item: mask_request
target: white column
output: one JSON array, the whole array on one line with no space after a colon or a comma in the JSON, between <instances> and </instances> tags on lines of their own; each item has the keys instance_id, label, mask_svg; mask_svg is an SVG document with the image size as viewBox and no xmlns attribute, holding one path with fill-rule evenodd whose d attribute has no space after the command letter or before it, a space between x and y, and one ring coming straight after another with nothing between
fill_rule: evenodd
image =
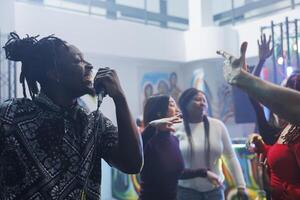
<instances>
[{"instance_id":1,"label":"white column","mask_svg":"<svg viewBox=\"0 0 300 200\"><path fill-rule=\"evenodd\" d=\"M202 5L201 9L202 7L202 25L205 26L214 26L213 19L213 11L212 7L213 3L212 5L213 0L201 0ZM221 1L220 2L221 4Z\"/></svg>"},{"instance_id":2,"label":"white column","mask_svg":"<svg viewBox=\"0 0 300 200\"><path fill-rule=\"evenodd\" d=\"M14 27L15 22L14 15L14 0L0 0L0 30L3 35L4 32L4 34L8 33L12 31L14 31L15 25Z\"/></svg>"},{"instance_id":3,"label":"white column","mask_svg":"<svg viewBox=\"0 0 300 200\"><path fill-rule=\"evenodd\" d=\"M211 26L213 25L212 12L212 0L190 0L188 1L189 15L189 29L191 30L198 29L205 26Z\"/></svg>"}]
</instances>

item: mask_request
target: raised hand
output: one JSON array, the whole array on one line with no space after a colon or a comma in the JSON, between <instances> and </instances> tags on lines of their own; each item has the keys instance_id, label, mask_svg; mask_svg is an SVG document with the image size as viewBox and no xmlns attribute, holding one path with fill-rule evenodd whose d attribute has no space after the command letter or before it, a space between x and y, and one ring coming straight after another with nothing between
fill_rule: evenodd
<instances>
[{"instance_id":1,"label":"raised hand","mask_svg":"<svg viewBox=\"0 0 300 200\"><path fill-rule=\"evenodd\" d=\"M262 36L261 34L260 41L258 39L257 41L259 52L259 59L261 60L265 60L272 55L274 47L275 46L271 47L270 48L271 37L270 35L268 41L266 40L266 36L264 33Z\"/></svg>"},{"instance_id":2,"label":"raised hand","mask_svg":"<svg viewBox=\"0 0 300 200\"><path fill-rule=\"evenodd\" d=\"M174 132L176 131L174 127L172 127L173 124L180 123L182 122L182 118L181 120L180 116L173 116L175 117L163 118L151 121L149 124L153 127L154 127L159 130L162 131L167 131Z\"/></svg>"},{"instance_id":3,"label":"raised hand","mask_svg":"<svg viewBox=\"0 0 300 200\"><path fill-rule=\"evenodd\" d=\"M225 80L230 84L235 84L236 81L235 81L237 77L238 77L242 70L247 70L247 67L245 61L245 57L247 46L247 42L243 42L240 49L241 54L239 58L236 58L230 54L224 51L219 50L217 53L225 58L224 65L223 69L224 75Z\"/></svg>"},{"instance_id":4,"label":"raised hand","mask_svg":"<svg viewBox=\"0 0 300 200\"><path fill-rule=\"evenodd\" d=\"M123 91L121 87L119 79L115 70L111 69L106 67L107 68L100 68L97 73L94 79L94 85L98 85L99 84L103 86L109 96L113 98L122 95L124 95Z\"/></svg>"},{"instance_id":5,"label":"raised hand","mask_svg":"<svg viewBox=\"0 0 300 200\"><path fill-rule=\"evenodd\" d=\"M254 133L249 135L246 143L246 147L249 151L253 153L257 153L259 154L264 153L264 144L265 144L263 140L262 141L262 137L258 134Z\"/></svg>"}]
</instances>

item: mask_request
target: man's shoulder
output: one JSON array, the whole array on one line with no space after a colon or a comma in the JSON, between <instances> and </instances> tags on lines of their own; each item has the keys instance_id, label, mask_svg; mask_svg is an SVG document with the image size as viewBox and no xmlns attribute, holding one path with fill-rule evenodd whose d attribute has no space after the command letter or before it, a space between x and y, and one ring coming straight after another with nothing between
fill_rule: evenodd
<instances>
[{"instance_id":1,"label":"man's shoulder","mask_svg":"<svg viewBox=\"0 0 300 200\"><path fill-rule=\"evenodd\" d=\"M0 120L6 123L13 123L14 119L24 116L36 111L37 110L37 106L36 105L32 100L25 98L13 98L15 99L10 99L5 101L1 104L0 105Z\"/></svg>"}]
</instances>

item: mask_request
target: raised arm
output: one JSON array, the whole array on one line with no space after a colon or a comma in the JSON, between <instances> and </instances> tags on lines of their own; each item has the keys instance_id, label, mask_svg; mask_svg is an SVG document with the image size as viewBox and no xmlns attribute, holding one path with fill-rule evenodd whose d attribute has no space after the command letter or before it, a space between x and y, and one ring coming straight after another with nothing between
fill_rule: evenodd
<instances>
[{"instance_id":1,"label":"raised arm","mask_svg":"<svg viewBox=\"0 0 300 200\"><path fill-rule=\"evenodd\" d=\"M164 131L175 132L175 129L171 126L174 124L179 123L182 121L180 117L179 116L175 116L173 117L163 118L151 121L146 127L142 133L143 145L145 148L148 142L157 132L158 131Z\"/></svg>"},{"instance_id":2,"label":"raised arm","mask_svg":"<svg viewBox=\"0 0 300 200\"><path fill-rule=\"evenodd\" d=\"M141 139L140 135L138 132L130 112L125 96L121 87L119 81L118 77L115 71L108 68L104 68L99 70L95 78L95 83L99 82L103 85L106 90L107 94L112 98L115 104L116 110L116 114L118 129L118 143L115 147L111 149L109 161L113 165L122 171L126 173L134 174L139 173L142 167L143 163L143 151Z\"/></svg>"},{"instance_id":3,"label":"raised arm","mask_svg":"<svg viewBox=\"0 0 300 200\"><path fill-rule=\"evenodd\" d=\"M256 99L266 106L272 111L277 114L291 123L295 123L300 125L300 93L294 90L278 86L274 84L262 80L252 76L252 75L242 70L241 73L237 79L236 85L245 91L254 98Z\"/></svg>"},{"instance_id":4,"label":"raised arm","mask_svg":"<svg viewBox=\"0 0 300 200\"><path fill-rule=\"evenodd\" d=\"M224 67L224 76L227 82L240 88L251 96L266 106L272 111L288 121L300 125L300 93L296 91L276 85L266 81L260 79L252 75L246 71L245 56L248 43L244 42L241 47L241 55L238 59L223 51L218 51L218 54L220 54L225 58Z\"/></svg>"},{"instance_id":5,"label":"raised arm","mask_svg":"<svg viewBox=\"0 0 300 200\"><path fill-rule=\"evenodd\" d=\"M264 34L262 35L261 36L260 40L261 41L257 40L259 55L259 61L255 68L253 69L252 74L255 76L259 77L261 73L261 71L266 60L267 59L272 55L273 51L273 47L270 47L271 37L270 35L268 41L266 39L266 35Z\"/></svg>"},{"instance_id":6,"label":"raised arm","mask_svg":"<svg viewBox=\"0 0 300 200\"><path fill-rule=\"evenodd\" d=\"M271 144L275 143L276 139L276 134L278 133L279 129L275 127L271 126L266 118L263 108L260 104L260 103L253 99L253 98L249 97L251 103L255 111L257 122L258 129L263 139L267 144ZM262 34L259 42L259 40L257 41L259 54L259 61L257 65L251 73L255 76L260 77L261 71L265 62L265 60L271 56L273 52L273 47L270 47L271 36L270 35L268 41L266 40L266 36L264 33L263 36Z\"/></svg>"}]
</instances>

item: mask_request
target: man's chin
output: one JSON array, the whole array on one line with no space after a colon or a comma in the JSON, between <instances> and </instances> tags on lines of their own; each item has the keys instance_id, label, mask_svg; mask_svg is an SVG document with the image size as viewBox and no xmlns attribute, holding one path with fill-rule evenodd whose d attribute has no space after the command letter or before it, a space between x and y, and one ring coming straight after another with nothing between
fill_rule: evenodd
<instances>
[{"instance_id":1,"label":"man's chin","mask_svg":"<svg viewBox=\"0 0 300 200\"><path fill-rule=\"evenodd\" d=\"M86 94L90 95L94 97L96 96L96 92L95 92L94 88L88 87L86 90Z\"/></svg>"}]
</instances>

